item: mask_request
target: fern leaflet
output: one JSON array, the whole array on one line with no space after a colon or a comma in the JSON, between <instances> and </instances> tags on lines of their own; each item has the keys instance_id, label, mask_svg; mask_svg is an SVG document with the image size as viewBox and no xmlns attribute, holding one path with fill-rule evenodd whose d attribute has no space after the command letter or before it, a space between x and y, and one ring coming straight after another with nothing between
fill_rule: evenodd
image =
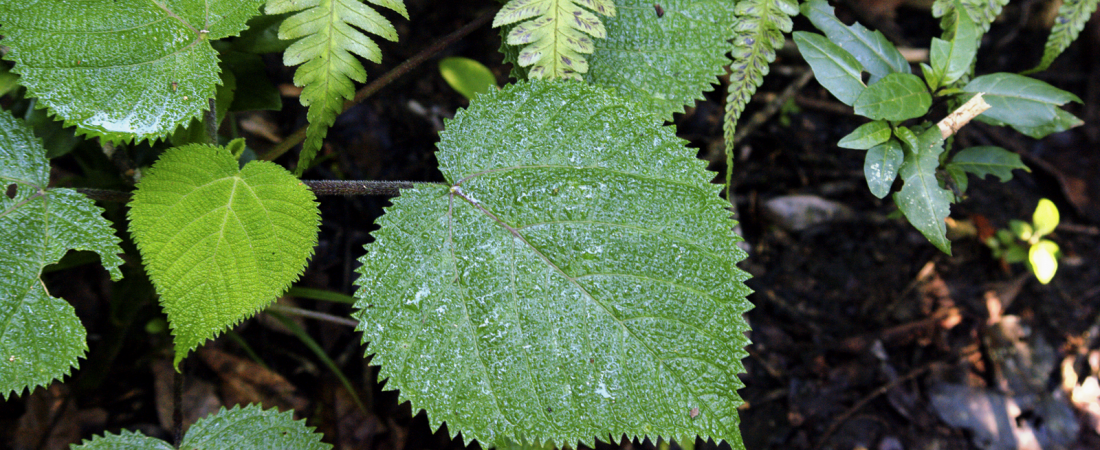
<instances>
[{"instance_id":1,"label":"fern leaflet","mask_svg":"<svg viewBox=\"0 0 1100 450\"><path fill-rule=\"evenodd\" d=\"M354 97L353 81L366 82L366 71L354 54L376 63L381 62L381 50L363 31L377 35L391 41L397 41L397 32L389 21L373 9L357 0L269 0L264 11L268 14L299 12L287 18L279 28L279 39L296 40L284 53L284 64L291 66L302 64L295 73L294 84L304 88L300 97L301 104L308 107L307 117L309 125L295 174L301 175L320 148L328 129L343 110L343 104ZM368 0L373 4L385 7L397 12L407 19L408 15L403 0Z\"/></svg>"},{"instance_id":2,"label":"fern leaflet","mask_svg":"<svg viewBox=\"0 0 1100 450\"><path fill-rule=\"evenodd\" d=\"M956 3L961 5L976 25L981 29L983 34L988 31L992 23L1000 14L1004 6L1008 4L1010 0L936 0L933 5L932 12L934 17L941 18L941 29L946 30L954 29L953 19L953 15L948 14L955 8Z\"/></svg>"},{"instance_id":3,"label":"fern leaflet","mask_svg":"<svg viewBox=\"0 0 1100 450\"><path fill-rule=\"evenodd\" d=\"M747 0L737 4L735 11L737 18L734 26L736 34L733 43L731 71L725 109L724 131L727 159L727 183L728 187L732 164L732 148L737 120L747 104L769 71L769 64L775 60L775 49L783 46L785 33L791 33L793 23L791 18L799 13L799 8L796 0Z\"/></svg>"},{"instance_id":4,"label":"fern leaflet","mask_svg":"<svg viewBox=\"0 0 1100 450\"><path fill-rule=\"evenodd\" d=\"M1100 0L1065 0L1063 4L1059 9L1059 13L1046 44L1043 56L1038 66L1025 72L1025 74L1046 70L1050 65L1078 36L1083 29L1087 21L1096 10Z\"/></svg>"},{"instance_id":5,"label":"fern leaflet","mask_svg":"<svg viewBox=\"0 0 1100 450\"><path fill-rule=\"evenodd\" d=\"M507 35L505 40L508 45L527 44L519 53L518 62L521 67L531 66L527 78L536 79L566 78L581 80L580 74L588 72L588 63L584 56L593 52L594 46L590 37L605 38L607 33L603 24L593 11L605 16L615 16L616 10L613 0L511 0L498 13L494 19L493 28L518 23Z\"/></svg>"}]
</instances>

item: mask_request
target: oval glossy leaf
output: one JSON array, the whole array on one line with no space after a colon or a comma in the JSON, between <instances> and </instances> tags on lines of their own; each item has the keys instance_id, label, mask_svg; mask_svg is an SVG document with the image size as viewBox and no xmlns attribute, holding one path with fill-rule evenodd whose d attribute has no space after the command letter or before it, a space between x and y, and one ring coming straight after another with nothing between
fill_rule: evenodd
<instances>
[{"instance_id":1,"label":"oval glossy leaf","mask_svg":"<svg viewBox=\"0 0 1100 450\"><path fill-rule=\"evenodd\" d=\"M892 132L888 123L884 121L874 121L862 125L839 141L837 145L842 148L862 150L865 150L884 143L890 139Z\"/></svg>"},{"instance_id":2,"label":"oval glossy leaf","mask_svg":"<svg viewBox=\"0 0 1100 450\"><path fill-rule=\"evenodd\" d=\"M31 128L5 111L0 111L0 187L5 192L0 197L0 265L4 268L0 280L0 394L6 399L10 394L45 385L68 374L87 350L85 330L70 304L61 299L50 296L39 277L44 266L56 263L70 250L96 251L114 281L122 278L119 241L110 223L102 217L102 210L86 197L70 189L48 188L50 170L45 150Z\"/></svg>"},{"instance_id":3,"label":"oval glossy leaf","mask_svg":"<svg viewBox=\"0 0 1100 450\"><path fill-rule=\"evenodd\" d=\"M858 61L846 51L823 36L815 33L795 32L793 37L799 51L810 65L818 82L843 103L851 105L865 88L861 78L862 67Z\"/></svg>"},{"instance_id":4,"label":"oval glossy leaf","mask_svg":"<svg viewBox=\"0 0 1100 450\"><path fill-rule=\"evenodd\" d=\"M1057 207L1048 199L1043 198L1039 202L1036 209L1033 214L1033 222L1035 230L1035 235L1040 236L1044 236L1054 231L1060 221L1060 216Z\"/></svg>"},{"instance_id":5,"label":"oval glossy leaf","mask_svg":"<svg viewBox=\"0 0 1100 450\"><path fill-rule=\"evenodd\" d=\"M445 422L450 433L488 445L507 445L508 439L562 445L658 436L689 442L700 436L742 448L737 410L747 325L740 315L749 308L744 273L734 265L744 257L718 186L708 182L714 177L674 133L630 104L586 83L560 82L521 83L476 100L447 125L437 155L447 186L404 190L384 215L361 263L356 317L387 389L396 389L415 409L425 409L434 430Z\"/></svg>"},{"instance_id":6,"label":"oval glossy leaf","mask_svg":"<svg viewBox=\"0 0 1100 450\"><path fill-rule=\"evenodd\" d=\"M883 198L889 193L904 159L904 154L901 145L898 141L891 139L883 143L875 146L870 149L865 157L864 172L871 193L878 198Z\"/></svg>"},{"instance_id":7,"label":"oval glossy leaf","mask_svg":"<svg viewBox=\"0 0 1100 450\"><path fill-rule=\"evenodd\" d=\"M1056 88L1042 81L1019 75L1008 73L996 73L978 77L972 80L962 89L969 93L985 93L983 98L992 107L978 117L990 119L996 123L1009 125L1018 131L1034 138L1041 138L1052 132L1061 131L1082 124L1081 120L1063 111L1058 107L1071 101L1082 102L1079 98L1073 94Z\"/></svg>"},{"instance_id":8,"label":"oval glossy leaf","mask_svg":"<svg viewBox=\"0 0 1100 450\"><path fill-rule=\"evenodd\" d=\"M871 75L869 83L874 83L891 73L912 73L909 64L893 44L888 41L880 32L869 30L858 23L848 26L836 18L833 8L824 0L811 0L802 4L801 11L807 18L833 42L854 56Z\"/></svg>"},{"instance_id":9,"label":"oval glossy leaf","mask_svg":"<svg viewBox=\"0 0 1100 450\"><path fill-rule=\"evenodd\" d=\"M976 175L981 178L991 174L997 176L1003 183L1012 179L1012 170L1019 169L1031 172L1022 162L1019 155L999 147L991 146L979 146L965 149L956 154L948 165L948 169L954 167Z\"/></svg>"},{"instance_id":10,"label":"oval glossy leaf","mask_svg":"<svg viewBox=\"0 0 1100 450\"><path fill-rule=\"evenodd\" d=\"M949 214L950 205L955 198L951 191L940 187L935 172L939 164L938 157L943 150L943 139L938 128L933 127L918 135L918 145L915 151L907 152L899 173L904 181L903 187L894 197L895 202L911 224L927 238L934 245L942 251L950 255L950 242L946 236L946 225L945 220Z\"/></svg>"},{"instance_id":11,"label":"oval glossy leaf","mask_svg":"<svg viewBox=\"0 0 1100 450\"><path fill-rule=\"evenodd\" d=\"M458 57L448 57L440 60L438 65L441 75L450 87L468 99L473 99L477 94L486 93L498 87L495 77L489 69L479 62L470 58Z\"/></svg>"},{"instance_id":12,"label":"oval glossy leaf","mask_svg":"<svg viewBox=\"0 0 1100 450\"><path fill-rule=\"evenodd\" d=\"M146 270L158 292L174 336L177 364L191 350L271 303L302 273L316 243L319 223L319 212L312 192L283 168L270 162L252 161L239 170L237 160L224 148L205 145L190 145L167 150L139 182L130 205L130 230L141 252Z\"/></svg>"},{"instance_id":13,"label":"oval glossy leaf","mask_svg":"<svg viewBox=\"0 0 1100 450\"><path fill-rule=\"evenodd\" d=\"M931 97L923 81L917 75L893 73L870 85L862 92L852 105L856 113L875 120L901 121L925 115L931 105Z\"/></svg>"},{"instance_id":14,"label":"oval glossy leaf","mask_svg":"<svg viewBox=\"0 0 1100 450\"><path fill-rule=\"evenodd\" d=\"M217 413L199 420L190 427L182 440L180 449L223 449L246 450L291 449L298 450L331 450L331 445L320 442L322 436L306 426L304 421L295 421L291 411L281 413L274 409L264 411L259 405L250 405L243 408L235 407L230 410L222 409ZM72 446L72 450L170 450L175 447L160 439L145 436L137 432L124 431L117 435L96 436L91 440Z\"/></svg>"},{"instance_id":15,"label":"oval glossy leaf","mask_svg":"<svg viewBox=\"0 0 1100 450\"><path fill-rule=\"evenodd\" d=\"M263 0L187 0L164 3L134 0L91 0L73 4L48 1L0 0L0 15L3 21L4 45L12 49L4 58L16 62L13 70L21 75L20 83L27 87L27 96L36 98L54 114L83 133L113 141L154 139L163 137L205 110L219 80L218 58L209 41L239 34L251 16L256 15Z\"/></svg>"},{"instance_id":16,"label":"oval glossy leaf","mask_svg":"<svg viewBox=\"0 0 1100 450\"><path fill-rule=\"evenodd\" d=\"M1028 262L1036 277L1043 285L1048 284L1053 278L1058 268L1057 257L1059 250L1059 246L1053 242L1048 240L1042 240L1031 246L1028 252Z\"/></svg>"}]
</instances>

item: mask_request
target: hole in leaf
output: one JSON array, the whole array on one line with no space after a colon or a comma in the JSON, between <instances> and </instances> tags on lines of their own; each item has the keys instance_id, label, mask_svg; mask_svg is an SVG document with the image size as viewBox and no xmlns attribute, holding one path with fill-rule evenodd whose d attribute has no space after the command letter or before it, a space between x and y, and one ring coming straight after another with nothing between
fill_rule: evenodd
<instances>
[{"instance_id":1,"label":"hole in leaf","mask_svg":"<svg viewBox=\"0 0 1100 450\"><path fill-rule=\"evenodd\" d=\"M17 191L17 185L13 183L7 186L5 194L9 199L14 199L16 195Z\"/></svg>"}]
</instances>

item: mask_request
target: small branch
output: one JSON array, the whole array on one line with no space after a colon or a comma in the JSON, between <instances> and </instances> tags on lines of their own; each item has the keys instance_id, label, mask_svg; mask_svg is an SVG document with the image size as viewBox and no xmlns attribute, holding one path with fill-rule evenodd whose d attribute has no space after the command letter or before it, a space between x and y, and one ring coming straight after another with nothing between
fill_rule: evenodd
<instances>
[{"instance_id":1,"label":"small branch","mask_svg":"<svg viewBox=\"0 0 1100 450\"><path fill-rule=\"evenodd\" d=\"M284 314L311 318L341 325L355 327L359 325L357 321L333 315L305 309L281 305L277 304L273 304L267 309Z\"/></svg>"},{"instance_id":2,"label":"small branch","mask_svg":"<svg viewBox=\"0 0 1100 450\"><path fill-rule=\"evenodd\" d=\"M316 195L372 195L395 196L399 194L399 189L406 189L418 186L443 186L439 184L407 181L370 181L348 180L302 180Z\"/></svg>"},{"instance_id":3,"label":"small branch","mask_svg":"<svg viewBox=\"0 0 1100 450\"><path fill-rule=\"evenodd\" d=\"M497 12L490 11L468 24L437 41L390 71L376 79L359 90L351 101L344 104L343 110L346 111L352 106L363 101L393 81L436 55L450 45L469 34L476 29L491 21ZM269 161L274 160L302 142L306 135L308 126L300 128L286 138L268 152L260 156L259 159Z\"/></svg>"},{"instance_id":4,"label":"small branch","mask_svg":"<svg viewBox=\"0 0 1100 450\"><path fill-rule=\"evenodd\" d=\"M943 138L945 139L957 132L972 119L992 107L983 100L983 93L979 93L973 97L939 122L937 124Z\"/></svg>"},{"instance_id":5,"label":"small branch","mask_svg":"<svg viewBox=\"0 0 1100 450\"><path fill-rule=\"evenodd\" d=\"M399 190L423 186L443 186L442 184L436 183L404 181L341 180L301 180L303 184L310 188L317 196L338 195L348 196L353 195L366 195L395 196L399 195ZM98 200L110 202L128 202L131 198L131 193L122 191L87 188L79 188L75 190L93 200Z\"/></svg>"}]
</instances>

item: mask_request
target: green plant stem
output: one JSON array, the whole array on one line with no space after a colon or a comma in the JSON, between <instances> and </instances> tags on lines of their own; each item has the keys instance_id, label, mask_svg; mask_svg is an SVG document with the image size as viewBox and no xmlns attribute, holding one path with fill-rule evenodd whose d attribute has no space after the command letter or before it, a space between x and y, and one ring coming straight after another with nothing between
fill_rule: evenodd
<instances>
[{"instance_id":1,"label":"green plant stem","mask_svg":"<svg viewBox=\"0 0 1100 450\"><path fill-rule=\"evenodd\" d=\"M352 106L363 101L390 83L437 54L450 45L469 34L476 29L490 22L496 14L495 10L484 14L468 24L437 41L393 69L358 90L352 101L345 102L343 110L347 111ZM308 127L301 127L265 154L258 156L260 160L271 161L284 154L292 148L304 141Z\"/></svg>"},{"instance_id":2,"label":"green plant stem","mask_svg":"<svg viewBox=\"0 0 1100 450\"><path fill-rule=\"evenodd\" d=\"M345 326L355 327L359 324L357 321L333 315L305 309L275 304L273 304L266 309L285 314L311 318Z\"/></svg>"},{"instance_id":3,"label":"green plant stem","mask_svg":"<svg viewBox=\"0 0 1100 450\"><path fill-rule=\"evenodd\" d=\"M205 112L205 126L209 145L217 145L218 141L217 136L219 125L217 119L216 99L212 97L208 99L209 105L209 110Z\"/></svg>"},{"instance_id":4,"label":"green plant stem","mask_svg":"<svg viewBox=\"0 0 1100 450\"><path fill-rule=\"evenodd\" d=\"M264 312L275 318L294 333L299 339L305 345L329 368L342 384L362 412L369 413L366 407L361 401L357 392L354 387L331 358L330 359L321 346L306 333L306 331L284 315L270 307Z\"/></svg>"},{"instance_id":5,"label":"green plant stem","mask_svg":"<svg viewBox=\"0 0 1100 450\"><path fill-rule=\"evenodd\" d=\"M294 297L349 304L355 304L357 300L355 297L337 292L320 289L297 287L292 287L285 294Z\"/></svg>"},{"instance_id":6,"label":"green plant stem","mask_svg":"<svg viewBox=\"0 0 1100 450\"><path fill-rule=\"evenodd\" d=\"M422 186L431 186L440 185L437 183L402 181L350 180L301 180L317 195L370 195L393 196L398 195L400 189ZM87 188L79 188L75 190L91 199L110 202L129 202L132 195L128 192L111 190Z\"/></svg>"}]
</instances>

